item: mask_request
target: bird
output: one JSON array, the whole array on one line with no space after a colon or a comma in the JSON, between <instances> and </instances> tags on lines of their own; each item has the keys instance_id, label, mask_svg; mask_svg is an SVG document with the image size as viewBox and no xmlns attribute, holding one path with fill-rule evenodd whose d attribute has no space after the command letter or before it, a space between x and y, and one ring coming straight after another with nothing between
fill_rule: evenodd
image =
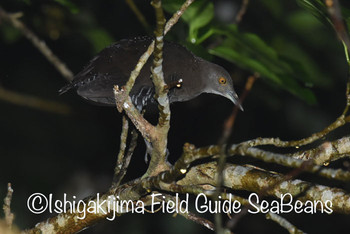
<instances>
[{"instance_id":1,"label":"bird","mask_svg":"<svg viewBox=\"0 0 350 234\"><path fill-rule=\"evenodd\" d=\"M77 88L77 94L84 98L96 104L111 106L115 106L115 101L113 89L115 85L122 87L128 80L131 72L135 67L140 57L147 49L153 39L152 37L144 36L128 39L123 39L105 48L92 59L74 78L71 82L58 91L62 94L73 88ZM187 101L193 99L203 93L209 93L219 95L228 99L243 110L233 86L233 82L229 74L223 67L198 57L181 45L174 42L164 41L163 52L163 61L162 65L164 74L164 81L169 87L168 95L170 103ZM155 104L155 90L151 78L151 69L153 57L152 55L142 69L130 93L130 97L138 110L147 109L146 107L151 103Z\"/></svg>"}]
</instances>

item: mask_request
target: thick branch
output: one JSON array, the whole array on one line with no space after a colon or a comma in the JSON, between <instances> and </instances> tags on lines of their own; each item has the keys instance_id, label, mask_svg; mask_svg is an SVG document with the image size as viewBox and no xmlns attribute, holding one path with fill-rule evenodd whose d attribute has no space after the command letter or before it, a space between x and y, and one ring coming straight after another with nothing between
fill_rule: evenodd
<instances>
[{"instance_id":1,"label":"thick branch","mask_svg":"<svg viewBox=\"0 0 350 234\"><path fill-rule=\"evenodd\" d=\"M82 220L82 213L69 211L70 212L60 214L54 217L50 218L45 221L39 223L32 229L24 231L24 233L36 234L37 233L75 233L80 231L108 217L109 212L104 213L101 211L97 213L93 213L87 212L87 210L80 206L80 212L86 212L86 216ZM107 193L98 198L101 202L107 200L111 194ZM104 211L107 211L107 202L105 202L103 206L101 206ZM97 198L89 200L93 202L97 202Z\"/></svg>"},{"instance_id":2,"label":"thick branch","mask_svg":"<svg viewBox=\"0 0 350 234\"><path fill-rule=\"evenodd\" d=\"M127 211L126 206L116 206L113 202L125 200L128 201L135 201L141 199L142 196L148 193L146 188L147 186L146 181L137 180L116 188L111 188L107 193L99 195L95 197L83 200L85 204L79 202L77 207L73 210L71 209L65 213L58 214L57 216L50 218L45 221L38 223L33 229L27 230L23 233L76 233L104 219L113 219L127 212L131 211L129 208ZM96 209L96 213L89 209L89 204L98 204L100 207ZM84 213L86 217L83 217Z\"/></svg>"},{"instance_id":3,"label":"thick branch","mask_svg":"<svg viewBox=\"0 0 350 234\"><path fill-rule=\"evenodd\" d=\"M240 216L247 214L249 208L252 204L249 200L231 193L220 193L216 196L215 187L208 184L192 185L194 184L188 185L170 184L160 183L159 188L166 191L178 193L183 193L181 194L188 193L196 195L205 194L209 198L215 200L215 196L219 197L223 200L228 200L238 202L245 207L241 211L240 213L236 214L235 219L231 219L227 227L231 229L234 224ZM269 212L265 215L266 219L271 219L286 229L291 233L303 233L284 218L272 212ZM228 230L222 227L221 231L227 232ZM258 203L253 203L257 207L261 207Z\"/></svg>"},{"instance_id":4,"label":"thick branch","mask_svg":"<svg viewBox=\"0 0 350 234\"><path fill-rule=\"evenodd\" d=\"M148 122L136 108L133 103L131 99L124 87L120 90L118 86L114 86L114 93L118 110L119 110L120 113L123 109L127 115L134 125L140 132L145 139L149 141L150 141L155 138L155 129L153 125Z\"/></svg>"},{"instance_id":5,"label":"thick branch","mask_svg":"<svg viewBox=\"0 0 350 234\"><path fill-rule=\"evenodd\" d=\"M313 201L320 201L323 205L328 199L332 204L333 211L339 213L350 214L350 194L348 194L343 190L337 188L333 188L321 185L318 185L303 181L298 179L285 181L281 183L279 174L267 172L262 170L255 169L254 167L242 166L229 164L225 167L224 174L224 186L236 190L243 190L258 193L268 187L272 187L274 188L266 191L267 195L273 196L280 199L281 194L291 194L293 198L304 202L308 200ZM194 167L186 174L185 178L176 183L180 185L186 185L191 184L192 186L197 185L209 184L216 187L217 165L214 161L210 163L202 164Z\"/></svg>"},{"instance_id":6,"label":"thick branch","mask_svg":"<svg viewBox=\"0 0 350 234\"><path fill-rule=\"evenodd\" d=\"M313 149L305 151L295 153L291 155L295 158L299 159L306 160L312 159L315 163L319 165L326 164L332 161L335 161L346 156L350 156L350 137L344 137L331 142L325 142L319 146Z\"/></svg>"},{"instance_id":7,"label":"thick branch","mask_svg":"<svg viewBox=\"0 0 350 234\"><path fill-rule=\"evenodd\" d=\"M150 3L155 8L157 27L155 31L155 45L153 65L151 69L152 75L152 79L155 89L155 97L158 103L159 114L159 118L158 123L156 127L156 137L152 141L153 150L151 154L151 159L149 167L145 175L147 176L152 175L156 175L161 171L169 168L166 161L167 141L168 134L170 127L170 109L168 95L167 96L168 91L166 88L166 84L164 81L164 76L162 64L163 60L163 44L165 19L162 7L161 0L155 0Z\"/></svg>"},{"instance_id":8,"label":"thick branch","mask_svg":"<svg viewBox=\"0 0 350 234\"><path fill-rule=\"evenodd\" d=\"M236 155L249 156L253 157L268 163L274 163L293 168L298 168L304 171L314 173L327 178L340 180L343 181L350 181L350 172L339 169L335 169L325 168L314 164L313 161L306 161L297 158L300 157L304 157L308 151L294 154L293 157L281 154L266 151L252 147L243 147L239 144L235 145L228 147L227 155L232 156ZM167 182L173 181L181 175L186 173L191 163L197 160L219 155L221 152L221 146L214 145L206 147L197 148L193 145L185 143L183 155L179 158L170 171L168 171L163 174L162 181ZM325 151L311 150L310 156L312 154L314 158L325 158L325 154L330 158L334 158L341 154L348 154L350 151L350 138L346 137L336 141L334 141L341 145L332 145L336 149L332 151ZM332 152L337 154L332 157ZM321 146L318 148L322 148L322 144Z\"/></svg>"}]
</instances>

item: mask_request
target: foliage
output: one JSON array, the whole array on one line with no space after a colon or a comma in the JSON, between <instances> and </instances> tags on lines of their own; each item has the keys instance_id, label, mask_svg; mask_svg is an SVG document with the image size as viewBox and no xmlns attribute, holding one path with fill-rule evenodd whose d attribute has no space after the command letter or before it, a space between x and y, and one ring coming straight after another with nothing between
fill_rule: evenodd
<instances>
[{"instance_id":1,"label":"foliage","mask_svg":"<svg viewBox=\"0 0 350 234\"><path fill-rule=\"evenodd\" d=\"M230 72L235 65L243 75L241 82L235 82L236 87L241 87L248 74L259 73L262 78L254 86L254 90L245 102L245 112L240 114L232 138L237 143L253 137L278 136L282 139L301 138L323 129L344 105L345 63L342 44L337 39L322 0L295 0L288 1L272 0L250 1L251 6L241 22L220 22L215 11L216 1L196 0L169 34L169 38L182 42L191 50L207 59L215 59L228 67ZM1 85L7 88L26 92L66 103L74 107L74 114L62 117L49 114L28 108L16 108L1 101L3 114L1 118L4 141L0 148L1 155L5 155L2 170L6 180L11 181L20 174L29 175L27 180L20 179L14 182L17 188L26 187L26 191L15 194L20 208L14 210L23 227L31 226L23 209L24 200L33 192L51 192L53 185L67 186L71 177L78 176L73 190L86 180L90 182L84 189L99 185L96 191L105 191L110 181L104 177L98 182L91 180L101 174L110 178L116 147L116 128L119 116L111 109L94 107L84 103L74 94L58 96L57 91L65 82L43 57L18 31L8 24L0 22L0 50L2 54ZM90 1L57 0L51 1L9 0L8 4L0 3L9 12L22 12L21 21L42 38L73 71L77 71L100 50L116 40L146 33L124 1ZM214 144L222 133L221 125L223 117L230 109L222 102L203 102L205 107L198 111L198 103L190 102L183 112L175 107L172 132L169 136L170 161L176 161L181 154L181 147L185 141L198 145ZM272 93L270 88L281 93L286 91L311 104L318 102L322 105L322 112L315 111L315 106L304 108L295 104L294 97ZM146 164L138 157L133 157L135 164L129 167L128 174L134 178L141 175ZM135 1L149 23L154 21L154 11L147 9L149 1ZM132 223L151 222L149 226L158 230L161 226L158 219L136 216L132 216ZM174 13L184 0L164 0L164 7L169 14ZM142 227L146 225L130 225L130 220L123 222L124 215L118 223L118 230ZM342 6L343 18L350 30L350 9ZM308 225L315 220L310 216L301 221L307 225L302 229L308 232L316 226ZM335 220L339 216L326 216L326 223ZM168 232L173 219L169 222L162 222ZM232 162L247 162L239 157L233 157ZM322 181L323 185L334 186L334 181ZM145 150L141 147L135 155L143 155ZM84 174L85 170L94 175L90 179ZM287 168L278 168L276 172L285 172ZM321 216L317 216L317 223L323 222ZM299 150L300 146L295 144L292 150ZM279 102L278 108L268 108ZM236 1L238 12L241 1ZM252 227L250 218L246 227ZM184 231L188 222L183 222ZM240 227L247 221L241 220ZM68 172L62 174L62 167ZM321 227L324 233L328 227ZM341 225L331 227L340 229ZM32 171L40 165L40 169ZM304 176L309 179L310 174Z\"/></svg>"},{"instance_id":2,"label":"foliage","mask_svg":"<svg viewBox=\"0 0 350 234\"><path fill-rule=\"evenodd\" d=\"M298 40L294 40L294 36L290 38L278 34L263 38L258 32L245 32L238 27L236 22L224 23L218 21L215 16L214 2L207 0L196 0L183 15L182 20L187 27L187 46L196 53L208 59L214 55L230 62L239 67L252 73L256 72L268 83L286 90L311 104L317 103L312 87L330 85L330 80L326 78L319 64L316 64L306 49L301 47ZM275 0L269 1L265 0L261 3L269 13L277 18L282 26L297 37L303 37L302 40L307 40L312 44L319 46L325 39L321 32L325 26L331 26L323 1L317 0L295 0L300 7L288 15L283 15L283 3ZM90 20L83 22L87 25L79 30L91 44L95 53L114 41L114 37L106 30L100 27L96 23ZM184 0L163 0L163 7L169 13L174 13L182 4ZM69 10L73 14L80 12L79 5L70 0L55 0L56 3ZM8 42L15 41L19 34L14 30L7 27L2 27L1 32ZM350 23L350 10L343 6L342 11L346 22ZM29 5L34 5L32 1L19 1ZM214 42L214 47L209 45Z\"/></svg>"},{"instance_id":3,"label":"foliage","mask_svg":"<svg viewBox=\"0 0 350 234\"><path fill-rule=\"evenodd\" d=\"M225 37L220 44L214 48L208 50L209 53L215 55L235 64L239 67L250 71L259 73L265 80L278 85L280 87L301 98L311 104L316 103L316 99L310 87L317 85L322 85L329 84L323 76L321 70L315 64L307 53L300 49L296 41L283 39L284 45L288 44L290 49L286 52L286 47L280 48L265 40L253 32L245 33L240 31L236 24L218 24L214 19L214 10L212 1L200 0L193 4L184 15L183 20L188 26L188 36L187 40L197 45L202 44L205 40L218 41L220 37ZM326 15L326 9L322 1L316 0L297 0L298 4L315 16L323 23L330 22ZM319 23L314 21L306 11L299 10L289 21L291 28L313 28L314 30L323 26ZM173 13L181 4L182 0L165 0L164 7L168 12ZM264 1L268 6L272 13L281 10L282 4L276 1L272 1L268 4L269 1ZM344 8L345 13L350 11ZM345 18L349 21L349 17Z\"/></svg>"}]
</instances>

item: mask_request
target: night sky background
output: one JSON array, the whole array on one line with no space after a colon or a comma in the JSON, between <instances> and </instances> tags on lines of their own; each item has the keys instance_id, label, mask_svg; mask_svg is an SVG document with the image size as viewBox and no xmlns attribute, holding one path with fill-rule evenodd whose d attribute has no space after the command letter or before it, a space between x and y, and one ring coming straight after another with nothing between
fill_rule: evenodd
<instances>
[{"instance_id":1,"label":"night sky background","mask_svg":"<svg viewBox=\"0 0 350 234\"><path fill-rule=\"evenodd\" d=\"M26 200L33 193L53 194L55 199L62 199L64 193L81 198L106 191L111 183L118 150L121 125L121 114L114 108L92 105L81 98L73 90L59 97L58 91L67 82L30 42L7 23L0 21L0 87L17 93L32 96L64 105L67 111L62 114L15 104L0 98L0 198L5 197L7 183L11 182L14 190L12 209L15 215L15 224L22 228L29 228L51 216L48 212L40 215L33 214L26 208ZM279 137L285 140L299 139L321 130L335 120L342 112L345 105L345 91L347 75L347 67L342 46L332 29L320 23L293 1L264 0L250 2L247 12L239 26L240 30L257 34L268 44L277 49L289 46L285 39L302 49L310 58L320 79L311 88L317 99L317 103L311 105L276 85L262 78L257 80L243 105L245 111L238 114L230 143L236 143L258 137ZM22 22L32 29L75 74L99 51L114 41L149 34L123 0L83 0L73 1L77 9L67 7L55 1L1 0L0 6L9 12L23 12ZM232 111L233 105L226 98L206 94L185 103L172 104L171 129L169 135L169 159L172 163L181 155L183 143L189 142L199 147L217 143L221 135L224 121ZM210 233L206 229L179 216L175 218L168 214L138 215L127 214L112 222L104 221L81 233L181 233ZM349 215L323 215L289 214L284 216L300 229L308 233L350 233ZM287 233L283 228L259 215L246 215L233 231L237 233ZM222 1L215 1L215 22L225 24L233 22L241 1ZM212 57L214 62L226 68L231 74L237 93L241 94L248 76L252 73L218 57ZM144 160L145 147L141 138L124 181L142 176L148 167ZM181 21L166 38L186 45L187 25ZM297 177L350 191L349 184L331 181L306 174ZM154 27L154 11L147 1L135 1L150 24ZM267 165L255 160L238 158L233 163L249 163L287 173L290 169ZM349 126L346 125L327 136L327 141L349 135ZM329 167L344 168L348 160L330 164ZM210 47L209 42L202 47ZM226 15L227 8L230 13Z\"/></svg>"}]
</instances>

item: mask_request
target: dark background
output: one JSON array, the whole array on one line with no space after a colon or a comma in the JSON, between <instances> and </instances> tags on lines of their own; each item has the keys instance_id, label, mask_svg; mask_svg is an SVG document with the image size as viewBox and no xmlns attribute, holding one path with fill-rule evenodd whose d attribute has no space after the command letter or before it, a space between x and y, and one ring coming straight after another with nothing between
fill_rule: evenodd
<instances>
[{"instance_id":1,"label":"dark background","mask_svg":"<svg viewBox=\"0 0 350 234\"><path fill-rule=\"evenodd\" d=\"M71 111L66 114L59 114L27 107L0 100L0 173L0 197L5 197L7 182L11 182L14 190L12 210L15 214L15 223L21 228L29 228L51 216L48 212L38 216L30 213L26 206L26 200L33 193L53 194L55 199L62 199L63 193L81 198L105 191L109 188L118 151L121 122L121 117L115 108L96 106L86 102L72 91L59 97L58 91L67 82L30 42L8 24L0 21L0 85L6 89L67 105ZM257 81L243 106L245 111L239 113L230 142L235 143L258 137L279 137L285 140L303 138L326 127L339 116L345 105L345 89L347 69L342 47L331 28L318 23L308 29L301 23L288 25L295 13L306 13L293 1L252 1L239 27L243 31L256 33L269 44L277 46L278 38L287 38L301 47L310 56L320 75L320 82L311 87L319 102L314 105L309 105L286 91L261 79ZM80 11L75 13L54 1L22 1L4 0L0 4L8 12L23 11L22 21L47 43L54 53L76 74L100 50L112 41L147 34L125 2L114 0L82 0L74 2ZM224 98L213 95L203 95L187 103L177 103L172 106L172 116L169 140L170 161L174 162L181 154L183 144L188 141L199 147L217 143L221 135L223 123L233 109L232 104ZM105 221L81 233L149 233L157 231L165 233L200 233L207 230L179 216L175 218L168 214L140 215L126 214L113 222ZM308 233L349 233L348 215L289 215L284 216L299 228ZM238 233L287 233L276 224L265 219L263 215L247 215L240 222L234 231ZM145 149L141 140L128 170L126 181L141 176L148 167L143 160ZM215 62L225 67L231 73L238 95L243 89L246 79L251 73L221 59L213 58ZM228 3L233 7L232 17L240 5L240 1L215 1L217 21L231 22L232 18L225 18L219 4ZM145 1L135 1L148 21L154 26L153 8ZM180 22L168 38L185 42L187 26ZM321 183L349 190L349 185L310 177ZM348 134L348 125L329 135L328 139L334 139ZM328 167L343 167L344 160ZM264 164L250 160L260 166Z\"/></svg>"}]
</instances>

